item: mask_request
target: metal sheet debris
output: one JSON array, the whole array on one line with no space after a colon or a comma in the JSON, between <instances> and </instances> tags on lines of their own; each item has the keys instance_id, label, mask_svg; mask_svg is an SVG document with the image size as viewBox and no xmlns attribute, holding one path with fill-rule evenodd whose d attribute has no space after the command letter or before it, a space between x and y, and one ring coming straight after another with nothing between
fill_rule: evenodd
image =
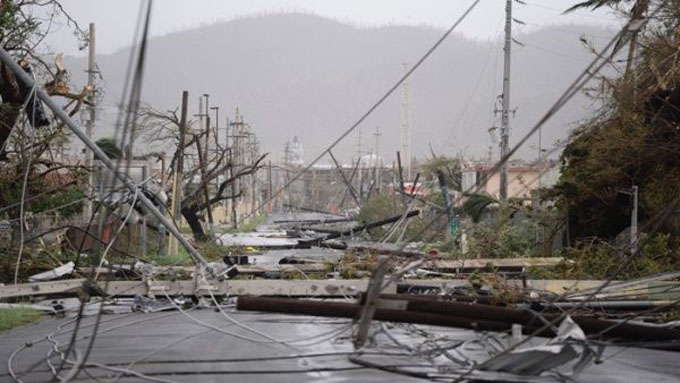
<instances>
[{"instance_id":1,"label":"metal sheet debris","mask_svg":"<svg viewBox=\"0 0 680 383\"><path fill-rule=\"evenodd\" d=\"M74 270L75 265L73 261L69 261L69 262L61 266L55 268L51 270L30 276L29 279L30 282L34 282L47 281L59 278L65 275L72 273Z\"/></svg>"}]
</instances>

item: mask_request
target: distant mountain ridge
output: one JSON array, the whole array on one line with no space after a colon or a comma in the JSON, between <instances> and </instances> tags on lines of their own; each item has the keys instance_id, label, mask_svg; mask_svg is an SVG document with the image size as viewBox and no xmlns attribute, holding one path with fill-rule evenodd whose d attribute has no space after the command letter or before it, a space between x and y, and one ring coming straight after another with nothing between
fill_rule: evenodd
<instances>
[{"instance_id":1,"label":"distant mountain ridge","mask_svg":"<svg viewBox=\"0 0 680 383\"><path fill-rule=\"evenodd\" d=\"M224 126L226 114L232 116L237 105L259 136L264 151L272 152L274 160L282 156L284 142L297 135L304 146L307 160L312 159L362 115L404 72L403 63L414 63L444 32L431 27L389 26L374 28L358 28L318 16L298 14L277 14L239 19L150 39L142 98L158 109L176 109L183 89L190 90L190 114L197 113L199 95L211 94L211 106L220 106L220 126ZM431 148L438 153L484 156L492 145L493 153L497 153L497 145L487 132L496 122L493 113L495 99L502 90L502 46L495 42L473 40L454 34L410 78L413 155L428 156ZM614 32L606 29L575 25L554 27L515 36L525 46L513 45L511 102L517 110L512 122L511 142L529 129L593 57L579 40L580 35L593 38L597 45ZM402 96L401 90L393 94L361 127L363 152L373 148L376 127L380 128L380 152L387 162L391 162L399 145L400 108ZM114 107L119 101L130 49L124 49L109 55L100 55L97 60L105 81L104 109L97 132L99 136L111 135ZM543 132L544 147L567 135L570 123L589 116L593 107L591 100L580 94L551 121ZM85 58L67 58L67 64L76 85L85 83ZM358 134L352 134L336 151L347 162L358 146ZM534 159L537 149L527 146L519 155Z\"/></svg>"}]
</instances>

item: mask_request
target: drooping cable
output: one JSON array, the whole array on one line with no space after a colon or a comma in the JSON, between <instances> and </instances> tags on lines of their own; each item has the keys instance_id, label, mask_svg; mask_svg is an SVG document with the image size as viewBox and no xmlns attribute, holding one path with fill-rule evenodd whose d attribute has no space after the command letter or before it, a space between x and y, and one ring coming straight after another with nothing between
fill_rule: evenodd
<instances>
[{"instance_id":1,"label":"drooping cable","mask_svg":"<svg viewBox=\"0 0 680 383\"><path fill-rule=\"evenodd\" d=\"M277 197L291 186L293 182L297 181L315 165L320 160L348 136L352 132L359 126L399 88L439 47L449 36L466 18L481 0L474 0L466 10L426 52L395 84L391 87L352 125L336 139L313 160L299 172L289 179L282 187L277 190L253 211L260 211L268 203ZM251 213L242 218L242 221L254 215Z\"/></svg>"}]
</instances>

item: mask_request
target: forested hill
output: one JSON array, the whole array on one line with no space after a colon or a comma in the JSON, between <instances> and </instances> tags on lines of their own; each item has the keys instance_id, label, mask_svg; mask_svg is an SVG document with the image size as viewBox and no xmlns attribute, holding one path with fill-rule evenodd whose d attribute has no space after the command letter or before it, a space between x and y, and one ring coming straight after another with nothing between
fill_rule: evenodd
<instances>
[{"instance_id":1,"label":"forested hill","mask_svg":"<svg viewBox=\"0 0 680 383\"><path fill-rule=\"evenodd\" d=\"M359 28L313 15L277 14L235 20L155 38L150 43L142 98L160 109L177 108L183 88L191 91L192 113L197 113L199 94L210 93L211 104L222 106L221 117L239 106L261 139L264 150L273 152L274 158L281 156L284 142L296 134L301 138L308 160L345 130L402 75L405 63L414 63L444 32L435 28L394 26L374 28ZM493 107L501 88L502 49L498 42L472 40L453 34L415 74L410 82L413 150L414 155L428 155L430 143L436 152L483 156L494 143L488 129L494 124ZM585 66L592 55L579 40L582 35L601 45L613 31L575 25L555 27L516 36L525 46L513 45L512 106L517 109L512 125L513 138L525 133ZM380 127L382 155L390 160L398 148L401 92L397 92L362 125L363 147L372 147L376 127ZM114 117L114 106L119 102L130 49L125 49L110 55L99 56L98 60L105 82L105 108L97 135L109 135ZM566 136L571 122L589 115L590 100L580 94L553 119L543 133L544 145ZM84 84L86 59L70 58L67 62L75 84ZM357 139L354 134L337 151L345 161L356 149ZM534 159L536 150L528 146L519 154Z\"/></svg>"}]
</instances>

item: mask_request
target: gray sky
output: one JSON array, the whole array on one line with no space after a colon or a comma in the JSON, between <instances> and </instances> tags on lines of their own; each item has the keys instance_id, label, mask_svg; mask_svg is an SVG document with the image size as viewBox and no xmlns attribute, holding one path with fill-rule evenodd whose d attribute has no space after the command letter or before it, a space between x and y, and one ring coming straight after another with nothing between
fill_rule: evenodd
<instances>
[{"instance_id":1,"label":"gray sky","mask_svg":"<svg viewBox=\"0 0 680 383\"><path fill-rule=\"evenodd\" d=\"M268 13L289 12L313 13L363 27L373 27L391 24L412 25L430 25L438 27L448 27L471 4L471 0L267 0L155 0L151 24L151 32L153 36L161 35L237 18ZM131 43L141 0L60 0L64 7L85 30L89 22L95 22L97 29L97 49L99 53L110 53ZM584 23L611 26L620 24L609 10L583 11L562 16L562 11L578 1L574 0L526 0L526 5L515 3L513 16L527 23L526 27L515 25L515 30L519 33L550 24ZM457 31L471 38L487 39L492 37L504 12L505 0L483 0ZM56 31L46 42L56 51L71 54L80 54L70 31L63 22L55 27Z\"/></svg>"}]
</instances>

